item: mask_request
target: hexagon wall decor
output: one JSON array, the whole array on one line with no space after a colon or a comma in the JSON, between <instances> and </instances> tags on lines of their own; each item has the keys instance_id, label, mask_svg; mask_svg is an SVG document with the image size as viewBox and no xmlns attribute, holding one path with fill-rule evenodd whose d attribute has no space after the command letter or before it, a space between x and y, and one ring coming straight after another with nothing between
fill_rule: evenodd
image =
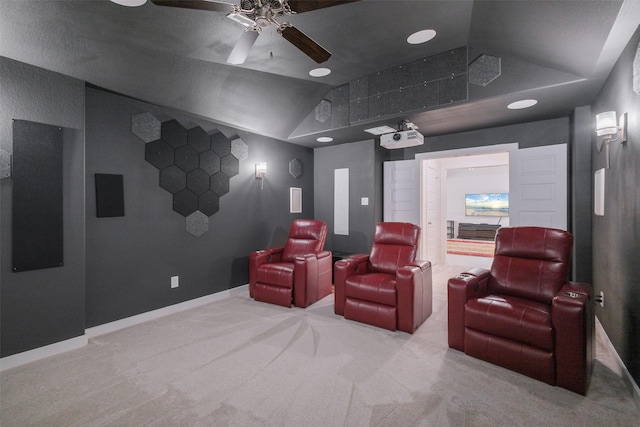
<instances>
[{"instance_id":1,"label":"hexagon wall decor","mask_svg":"<svg viewBox=\"0 0 640 427\"><path fill-rule=\"evenodd\" d=\"M132 133L140 138L146 143L161 139L161 124L159 120L155 118L152 114L146 112L132 116L132 124L131 129Z\"/></svg>"},{"instance_id":2,"label":"hexagon wall decor","mask_svg":"<svg viewBox=\"0 0 640 427\"><path fill-rule=\"evenodd\" d=\"M244 160L248 158L248 147L246 143L240 138L235 138L231 143L231 154L239 160Z\"/></svg>"},{"instance_id":3,"label":"hexagon wall decor","mask_svg":"<svg viewBox=\"0 0 640 427\"><path fill-rule=\"evenodd\" d=\"M0 149L0 179L8 178L11 174L11 154L4 150Z\"/></svg>"},{"instance_id":4,"label":"hexagon wall decor","mask_svg":"<svg viewBox=\"0 0 640 427\"><path fill-rule=\"evenodd\" d=\"M298 178L302 175L302 166L301 162L297 159L294 159L289 162L289 172L293 177L297 179Z\"/></svg>"},{"instance_id":5,"label":"hexagon wall decor","mask_svg":"<svg viewBox=\"0 0 640 427\"><path fill-rule=\"evenodd\" d=\"M209 218L205 214L200 211L197 211L186 217L186 231L194 236L198 237L205 233L209 228Z\"/></svg>"},{"instance_id":6,"label":"hexagon wall decor","mask_svg":"<svg viewBox=\"0 0 640 427\"><path fill-rule=\"evenodd\" d=\"M231 141L221 131L210 135L200 127L187 129L175 119L161 122L150 113L142 113L132 116L132 132L146 143L145 150L145 160L154 166L159 170L159 186L173 195L173 210L186 218L186 231L197 237L209 230L209 218L220 210L220 198L229 192L231 178L239 174L241 160L248 159L248 146L242 139L236 138Z\"/></svg>"}]
</instances>

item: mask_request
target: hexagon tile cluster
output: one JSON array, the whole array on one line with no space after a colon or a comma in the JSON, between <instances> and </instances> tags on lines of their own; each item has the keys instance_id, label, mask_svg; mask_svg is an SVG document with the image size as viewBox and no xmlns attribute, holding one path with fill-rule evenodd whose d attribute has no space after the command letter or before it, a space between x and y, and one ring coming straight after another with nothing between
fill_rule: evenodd
<instances>
[{"instance_id":1,"label":"hexagon tile cluster","mask_svg":"<svg viewBox=\"0 0 640 427\"><path fill-rule=\"evenodd\" d=\"M173 195L173 210L186 217L187 231L194 235L199 236L208 230L208 218L219 211L219 198L229 192L229 179L239 173L239 161L248 158L248 145L238 137L232 141L220 132L211 135L199 127L187 129L175 119L160 123L153 115L147 112L132 116L132 132L146 143L144 159L160 170L160 186Z\"/></svg>"}]
</instances>

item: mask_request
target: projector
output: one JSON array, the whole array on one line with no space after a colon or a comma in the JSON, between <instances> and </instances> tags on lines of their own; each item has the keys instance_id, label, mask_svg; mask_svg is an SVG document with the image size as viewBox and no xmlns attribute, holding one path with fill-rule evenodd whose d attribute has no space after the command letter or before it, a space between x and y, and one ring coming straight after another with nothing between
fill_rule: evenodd
<instances>
[{"instance_id":1,"label":"projector","mask_svg":"<svg viewBox=\"0 0 640 427\"><path fill-rule=\"evenodd\" d=\"M404 131L401 131L380 135L380 145L385 148L390 149L395 149L404 148L422 145L424 142L424 136L415 130L408 130Z\"/></svg>"}]
</instances>

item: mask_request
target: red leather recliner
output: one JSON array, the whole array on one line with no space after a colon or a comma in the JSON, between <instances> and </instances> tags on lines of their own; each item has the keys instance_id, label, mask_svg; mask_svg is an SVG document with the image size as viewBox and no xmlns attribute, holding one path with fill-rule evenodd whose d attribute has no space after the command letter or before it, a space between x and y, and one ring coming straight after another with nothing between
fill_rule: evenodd
<instances>
[{"instance_id":1,"label":"red leather recliner","mask_svg":"<svg viewBox=\"0 0 640 427\"><path fill-rule=\"evenodd\" d=\"M397 329L412 334L432 313L432 277L430 261L415 261L420 232L420 228L414 224L391 222L377 224L375 232L371 255L359 254L337 262L334 267L335 303L334 309L336 314L342 315L348 319L366 323L393 331Z\"/></svg>"},{"instance_id":2,"label":"red leather recliner","mask_svg":"<svg viewBox=\"0 0 640 427\"><path fill-rule=\"evenodd\" d=\"M592 285L567 281L573 238L570 233L562 230L537 227L503 227L498 230L496 237L495 256L490 270L474 267L448 281L448 337L449 347L462 351L469 355L526 375L532 378L582 394L586 394L593 366L595 322L592 306Z\"/></svg>"},{"instance_id":3,"label":"red leather recliner","mask_svg":"<svg viewBox=\"0 0 640 427\"><path fill-rule=\"evenodd\" d=\"M327 227L325 223L318 220L304 219L297 219L292 222L287 242L284 247L276 247L258 251L251 253L249 257L249 288L250 296L256 300L291 307L292 303L303 308L330 294L332 290L332 259L331 252L323 250L327 233Z\"/></svg>"}]
</instances>

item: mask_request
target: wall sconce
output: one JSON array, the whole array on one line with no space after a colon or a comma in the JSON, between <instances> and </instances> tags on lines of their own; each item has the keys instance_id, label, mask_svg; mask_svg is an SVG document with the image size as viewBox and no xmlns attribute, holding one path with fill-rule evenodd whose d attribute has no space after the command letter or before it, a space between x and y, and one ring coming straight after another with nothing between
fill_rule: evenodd
<instances>
[{"instance_id":1,"label":"wall sconce","mask_svg":"<svg viewBox=\"0 0 640 427\"><path fill-rule=\"evenodd\" d=\"M596 135L603 138L597 138L596 145L597 150L600 151L605 147L605 155L606 169L610 169L610 148L609 146L612 141L619 141L624 144L627 140L626 123L627 112L620 116L619 123L616 119L616 111L608 111L596 115Z\"/></svg>"},{"instance_id":2,"label":"wall sconce","mask_svg":"<svg viewBox=\"0 0 640 427\"><path fill-rule=\"evenodd\" d=\"M266 176L267 166L265 162L255 163L255 175L256 179L260 179L261 181L261 189L263 189L264 178L265 174Z\"/></svg>"}]
</instances>

